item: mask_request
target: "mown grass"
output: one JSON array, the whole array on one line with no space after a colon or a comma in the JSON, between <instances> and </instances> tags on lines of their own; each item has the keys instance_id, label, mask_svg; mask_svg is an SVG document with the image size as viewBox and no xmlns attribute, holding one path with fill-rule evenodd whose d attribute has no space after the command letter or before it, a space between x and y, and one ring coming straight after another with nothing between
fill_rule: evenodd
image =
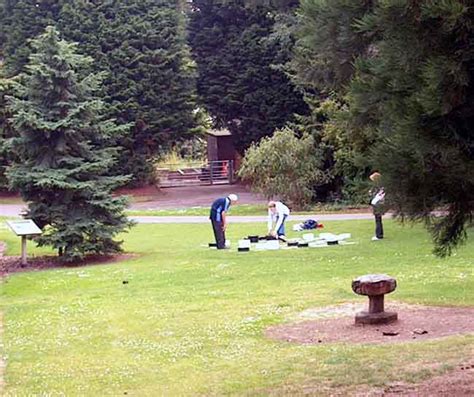
<instances>
[{"instance_id":1,"label":"mown grass","mask_svg":"<svg viewBox=\"0 0 474 397\"><path fill-rule=\"evenodd\" d=\"M209 225L139 225L123 237L126 251L137 253L139 257L116 264L27 273L12 275L3 282L1 307L4 317L3 354L7 359L5 395L134 395L138 396L173 395L300 395L309 390L315 395L383 385L394 381L415 382L460 363L473 355L474 336L456 336L428 342L394 344L385 346L338 344L300 345L266 339L263 334L267 326L292 320L301 310L346 302L365 302L364 298L353 295L350 285L353 277L368 273L387 273L397 278L399 287L388 299L411 303L474 306L474 240L446 260L432 256L429 235L420 227L403 227L391 221L385 221L387 240L371 243L373 225L371 221L347 221L343 222L325 222L325 231L352 233L356 245L321 248L242 253L233 250L217 251L204 247L211 239L212 233ZM231 224L227 235L233 242L245 235L265 232L265 224ZM19 253L19 240L6 230L0 228L0 239L8 241L10 254ZM46 253L30 247L30 253Z\"/></svg>"},{"instance_id":2,"label":"mown grass","mask_svg":"<svg viewBox=\"0 0 474 397\"><path fill-rule=\"evenodd\" d=\"M127 215L138 216L209 216L209 207L204 207L173 208L161 209L131 210L126 211ZM307 215L327 213L348 212L371 212L371 209L365 206L328 204L313 205L310 209L303 211L292 211L292 215ZM239 205L232 207L228 215L237 215L241 216L250 215L266 215L268 210L266 205L257 205L239 204Z\"/></svg>"},{"instance_id":3,"label":"mown grass","mask_svg":"<svg viewBox=\"0 0 474 397\"><path fill-rule=\"evenodd\" d=\"M210 208L209 206L203 207L196 206L198 207L178 208L155 209L137 210L132 210L130 209L126 211L127 215L138 216L209 216ZM240 204L233 207L229 213L229 215L266 215L268 210L265 205L252 205Z\"/></svg>"}]
</instances>

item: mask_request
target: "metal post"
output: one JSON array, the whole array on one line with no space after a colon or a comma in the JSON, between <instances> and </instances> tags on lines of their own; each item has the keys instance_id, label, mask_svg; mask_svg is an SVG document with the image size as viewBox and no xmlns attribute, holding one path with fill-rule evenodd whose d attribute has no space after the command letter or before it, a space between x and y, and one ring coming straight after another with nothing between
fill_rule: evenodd
<instances>
[{"instance_id":1,"label":"metal post","mask_svg":"<svg viewBox=\"0 0 474 397\"><path fill-rule=\"evenodd\" d=\"M210 176L210 183L212 186L213 182L213 162L211 161L209 162Z\"/></svg>"},{"instance_id":2,"label":"metal post","mask_svg":"<svg viewBox=\"0 0 474 397\"><path fill-rule=\"evenodd\" d=\"M233 184L234 180L233 182L234 173L233 160L229 160L228 169L228 176L229 184Z\"/></svg>"},{"instance_id":3,"label":"metal post","mask_svg":"<svg viewBox=\"0 0 474 397\"><path fill-rule=\"evenodd\" d=\"M22 236L21 249L21 263L22 265L26 265L27 263L27 238L26 236Z\"/></svg>"}]
</instances>

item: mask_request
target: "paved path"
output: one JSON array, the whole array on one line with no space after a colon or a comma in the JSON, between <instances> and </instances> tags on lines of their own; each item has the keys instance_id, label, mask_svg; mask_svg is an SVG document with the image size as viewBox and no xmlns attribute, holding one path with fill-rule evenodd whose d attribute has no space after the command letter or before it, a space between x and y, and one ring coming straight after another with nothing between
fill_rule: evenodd
<instances>
[{"instance_id":1,"label":"paved path","mask_svg":"<svg viewBox=\"0 0 474 397\"><path fill-rule=\"evenodd\" d=\"M25 205L13 204L3 204L1 205L0 206L0 216L8 216L15 217L20 216L20 215L23 211L25 209Z\"/></svg>"}]
</instances>

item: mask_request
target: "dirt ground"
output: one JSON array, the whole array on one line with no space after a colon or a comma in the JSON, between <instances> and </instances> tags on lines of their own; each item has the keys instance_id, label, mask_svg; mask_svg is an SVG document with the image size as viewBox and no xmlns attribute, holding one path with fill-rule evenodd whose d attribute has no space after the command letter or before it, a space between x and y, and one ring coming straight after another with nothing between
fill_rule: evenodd
<instances>
[{"instance_id":1,"label":"dirt ground","mask_svg":"<svg viewBox=\"0 0 474 397\"><path fill-rule=\"evenodd\" d=\"M247 186L240 184L235 184L231 185L217 185L164 188L160 189L153 185L146 186L141 188L125 189L119 189L113 194L118 195L127 195L131 198L129 208L133 210L161 210L182 208L203 207L209 207L216 198L223 197L233 193L239 195L239 204L250 205L260 204L265 205L267 201L264 197L251 192ZM25 206L18 195L0 192L0 199L15 200L11 203L7 204L0 204L0 213L5 216L17 216L24 212Z\"/></svg>"},{"instance_id":2,"label":"dirt ground","mask_svg":"<svg viewBox=\"0 0 474 397\"><path fill-rule=\"evenodd\" d=\"M7 276L13 273L33 271L43 270L55 268L70 268L88 266L100 264L113 263L132 258L136 256L132 254L123 254L104 256L90 256L85 260L75 263L64 264L56 257L47 256L33 257L29 257L26 265L21 265L21 256L4 256L3 253L6 247L4 243L0 242L0 278Z\"/></svg>"},{"instance_id":3,"label":"dirt ground","mask_svg":"<svg viewBox=\"0 0 474 397\"><path fill-rule=\"evenodd\" d=\"M322 318L311 321L303 321L271 327L266 332L267 337L294 343L306 344L335 343L341 342L348 343L375 343L380 344L407 341L420 341L452 335L474 333L474 308L452 307L438 307L412 306L404 304L391 304L386 307L385 311L394 311L398 313L398 321L387 325L355 325L353 316L346 316L334 318ZM367 310L361 305L360 310Z\"/></svg>"}]
</instances>

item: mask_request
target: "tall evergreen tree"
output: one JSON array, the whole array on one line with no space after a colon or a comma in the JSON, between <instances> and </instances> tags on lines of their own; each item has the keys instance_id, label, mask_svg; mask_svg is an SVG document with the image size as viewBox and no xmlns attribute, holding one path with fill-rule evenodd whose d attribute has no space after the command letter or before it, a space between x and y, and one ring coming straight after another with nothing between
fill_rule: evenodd
<instances>
[{"instance_id":1,"label":"tall evergreen tree","mask_svg":"<svg viewBox=\"0 0 474 397\"><path fill-rule=\"evenodd\" d=\"M133 173L135 182L141 182L149 177L151 172L149 160L168 149L177 142L187 139L197 130L197 122L194 112L196 108L195 73L186 40L185 23L180 0L167 0L159 3L154 0L130 0L118 2L79 0L66 5L61 12L59 27L68 39L82 43L81 48L96 60L96 70L106 70L108 76L105 82L106 98L111 114L121 122L134 123L130 134L122 139L121 144L124 148L119 164L120 172Z\"/></svg>"},{"instance_id":2,"label":"tall evergreen tree","mask_svg":"<svg viewBox=\"0 0 474 397\"><path fill-rule=\"evenodd\" d=\"M349 121L349 110L346 96L349 83L355 72L355 60L370 51L371 37L358 30L355 22L370 12L375 4L370 0L302 0L298 14L297 34L298 39L294 50L294 56L288 66L293 82L310 95L309 107L312 114L317 117L321 109L326 109L326 120L318 127L318 134L326 146L328 154L332 157L329 170L335 179L331 193L344 200L356 203L366 203L368 186L367 177L372 167L369 153L377 137L374 132Z\"/></svg>"},{"instance_id":3,"label":"tall evergreen tree","mask_svg":"<svg viewBox=\"0 0 474 397\"><path fill-rule=\"evenodd\" d=\"M472 224L474 209L474 135L471 128L474 123L474 27L474 2L470 0L429 1L389 0L383 2L338 0L305 0L301 11L305 15L302 40L310 54L318 54L314 79L309 72L303 76L309 83L323 90L338 89L348 102L347 122L350 130L349 140L357 152L363 139L372 144L362 152L373 167L381 171L388 194L400 215L412 219L424 219L433 234L436 254L445 255L466 237L466 227ZM320 78L320 64L333 67L335 75L329 75L329 81ZM447 209L447 216L435 218L431 215L434 209ZM342 73L346 58L354 62L347 73ZM335 45L328 46L324 39L332 34L336 39ZM320 18L322 11L334 15L333 19ZM341 35L335 34L334 26L341 26Z\"/></svg>"},{"instance_id":4,"label":"tall evergreen tree","mask_svg":"<svg viewBox=\"0 0 474 397\"><path fill-rule=\"evenodd\" d=\"M6 107L5 96L8 91L8 81L2 77L2 68L0 64L0 190L8 190L8 181L6 177L6 170L10 164L12 157L12 153L9 152L6 143L7 139L12 136L12 132L10 126L8 122L8 113Z\"/></svg>"},{"instance_id":5,"label":"tall evergreen tree","mask_svg":"<svg viewBox=\"0 0 474 397\"><path fill-rule=\"evenodd\" d=\"M198 66L198 94L218 127L228 127L233 134L238 149L242 152L252 143L280 128L298 112L306 113L306 106L301 95L291 83L284 72L273 66L287 61L281 57L284 52L277 40L269 40L275 21L275 14L271 8L263 6L248 8L243 0L238 0L227 3L215 0L193 0L191 7L189 29L189 38L193 54Z\"/></svg>"},{"instance_id":6,"label":"tall evergreen tree","mask_svg":"<svg viewBox=\"0 0 474 397\"><path fill-rule=\"evenodd\" d=\"M7 76L12 76L20 72L23 66L27 63L30 52L30 48L28 45L28 40L40 34L48 24L52 24L56 20L64 2L63 0L0 0L0 34L2 51L4 58L6 73Z\"/></svg>"},{"instance_id":7,"label":"tall evergreen tree","mask_svg":"<svg viewBox=\"0 0 474 397\"><path fill-rule=\"evenodd\" d=\"M95 74L81 78L76 71L87 67L93 59L77 54L75 45L59 39L58 32L52 27L47 27L46 32L31 42L33 51L25 71L13 79L15 94L7 99L13 128L17 136L9 140L10 149L18 156L18 160L7 172L12 186L20 191L23 198L28 204L27 216L33 219L45 232L37 241L39 245L50 245L57 249L66 262L82 258L87 254L106 254L120 251L120 242L114 241L114 236L130 225L123 213L126 203L124 199L111 197L111 190L125 183L128 178L124 176L111 177L106 175L116 160L117 148L108 146L109 140L115 135L123 133L128 126L118 126L112 121L102 117L103 103L96 94L102 76Z\"/></svg>"}]
</instances>

